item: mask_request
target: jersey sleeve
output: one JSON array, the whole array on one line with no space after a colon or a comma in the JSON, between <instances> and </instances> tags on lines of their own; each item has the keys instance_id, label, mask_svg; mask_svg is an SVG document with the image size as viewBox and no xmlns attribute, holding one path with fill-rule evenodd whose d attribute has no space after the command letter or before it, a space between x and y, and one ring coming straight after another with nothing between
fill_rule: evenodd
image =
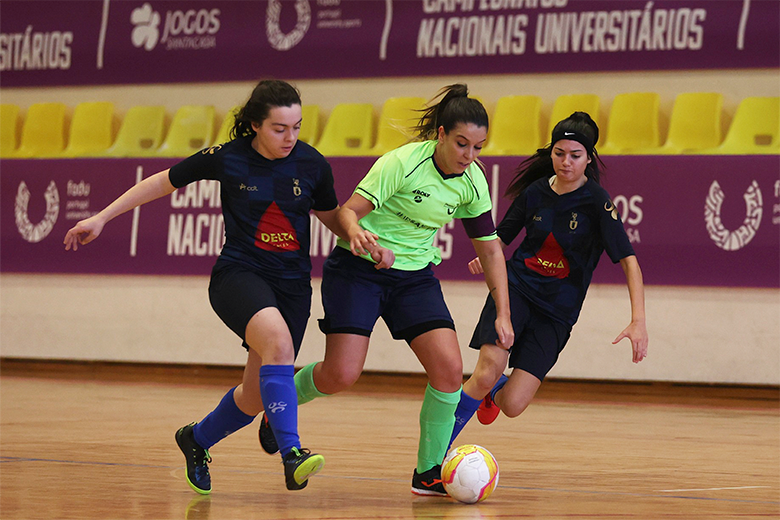
<instances>
[{"instance_id":1,"label":"jersey sleeve","mask_svg":"<svg viewBox=\"0 0 780 520\"><path fill-rule=\"evenodd\" d=\"M374 164L364 178L360 181L355 190L355 193L359 194L368 200L373 203L375 209L379 208L391 197L397 192L402 184L404 176L404 169L402 161L392 152L379 158Z\"/></svg>"},{"instance_id":2,"label":"jersey sleeve","mask_svg":"<svg viewBox=\"0 0 780 520\"><path fill-rule=\"evenodd\" d=\"M338 201L334 186L334 180L331 166L327 161L323 160L323 164L321 168L321 174L320 181L317 185L313 193L313 204L312 209L316 211L329 211L335 209L338 205Z\"/></svg>"},{"instance_id":3,"label":"jersey sleeve","mask_svg":"<svg viewBox=\"0 0 780 520\"><path fill-rule=\"evenodd\" d=\"M205 149L181 161L169 169L169 180L174 187L179 188L196 181L205 179L214 180L218 180L222 168L221 161L219 157L219 146Z\"/></svg>"},{"instance_id":4,"label":"jersey sleeve","mask_svg":"<svg viewBox=\"0 0 780 520\"><path fill-rule=\"evenodd\" d=\"M524 193L514 199L506 214L497 227L497 234L504 244L509 245L517 236L525 226L526 204L526 197Z\"/></svg>"},{"instance_id":5,"label":"jersey sleeve","mask_svg":"<svg viewBox=\"0 0 780 520\"><path fill-rule=\"evenodd\" d=\"M492 202L490 198L489 188L485 177L481 169L475 165L473 169L466 174L473 190L469 201L459 206L453 216L460 219L475 218L483 214L492 210Z\"/></svg>"},{"instance_id":6,"label":"jersey sleeve","mask_svg":"<svg viewBox=\"0 0 780 520\"><path fill-rule=\"evenodd\" d=\"M599 213L599 224L604 248L613 263L617 263L622 259L635 254L632 246L626 232L621 218L614 204L605 191L597 209Z\"/></svg>"}]
</instances>

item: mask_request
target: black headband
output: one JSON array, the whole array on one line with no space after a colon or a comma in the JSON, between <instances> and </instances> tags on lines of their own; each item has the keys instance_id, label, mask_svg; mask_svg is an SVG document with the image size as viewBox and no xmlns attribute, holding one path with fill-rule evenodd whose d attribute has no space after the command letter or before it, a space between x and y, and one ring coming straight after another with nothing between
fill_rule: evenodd
<instances>
[{"instance_id":1,"label":"black headband","mask_svg":"<svg viewBox=\"0 0 780 520\"><path fill-rule=\"evenodd\" d=\"M558 129L553 132L551 142L553 145L558 141L563 139L577 141L585 147L588 154L592 154L594 146L592 139L582 133L575 131L562 129Z\"/></svg>"}]
</instances>

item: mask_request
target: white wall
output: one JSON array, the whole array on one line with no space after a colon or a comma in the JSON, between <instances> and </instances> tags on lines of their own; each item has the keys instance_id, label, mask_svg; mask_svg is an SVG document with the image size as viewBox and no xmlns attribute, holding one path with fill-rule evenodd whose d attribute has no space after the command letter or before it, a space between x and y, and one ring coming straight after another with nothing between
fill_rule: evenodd
<instances>
[{"instance_id":1,"label":"white wall","mask_svg":"<svg viewBox=\"0 0 780 520\"><path fill-rule=\"evenodd\" d=\"M240 341L209 308L206 277L187 277L27 275L5 274L0 277L0 353L3 357L233 365L243 365L246 356ZM629 305L625 285L593 285L589 293L579 323L551 376L588 379L764 384L780 384L780 291L763 289L725 289L651 286L647 288L647 309L650 346L648 359L634 366L627 340L616 346L610 343L629 322ZM466 346L487 293L483 282L443 282L445 297L453 315L464 356L464 370L470 374L476 362L476 353ZM405 342L392 340L383 323L379 323L373 336L365 369L378 371L421 372L421 368ZM318 279L314 280L312 316L296 366L323 359L324 337L317 328L316 319L322 316Z\"/></svg>"},{"instance_id":2,"label":"white wall","mask_svg":"<svg viewBox=\"0 0 780 520\"><path fill-rule=\"evenodd\" d=\"M80 276L3 274L0 278L0 355L9 357L221 364L243 364L245 355L239 341L210 310L206 292L208 279L198 277ZM651 340L649 358L637 366L631 363L629 345L611 346L611 342L628 322L628 296L624 286L592 286L571 341L551 375L561 377L630 380L763 384L780 384L780 290L647 287L648 326ZM596 93L602 98L601 122L606 121L612 97L621 92L655 91L662 95L662 133L676 93L713 90L725 94L724 129L728 124L739 101L746 96L780 96L780 74L777 69L765 70L558 74L297 81L305 104L319 104L325 118L336 102L372 102L378 109L388 97L410 95L430 97L443 85L463 81L486 103L489 113L500 96L512 94L536 94L544 99L543 113L548 114L557 95L576 93ZM120 116L134 104L163 104L171 114L182 104L213 104L221 114L246 100L254 82L210 84L0 89L0 101L17 104L24 109L36 101L60 101L71 107L83 101L105 100L115 102ZM486 291L480 282L444 282L444 291L457 325L462 346L468 342ZM420 371L419 365L404 343L392 341L383 324L377 326L366 367L371 370ZM297 364L321 359L324 343L315 321L322 314L316 279L313 317ZM476 360L474 353L464 346L464 367L470 373Z\"/></svg>"}]
</instances>

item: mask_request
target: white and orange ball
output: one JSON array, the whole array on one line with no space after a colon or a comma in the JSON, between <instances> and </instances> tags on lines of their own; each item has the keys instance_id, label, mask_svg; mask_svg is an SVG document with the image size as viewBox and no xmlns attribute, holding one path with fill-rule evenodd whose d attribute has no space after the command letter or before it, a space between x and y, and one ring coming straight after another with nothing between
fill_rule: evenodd
<instances>
[{"instance_id":1,"label":"white and orange ball","mask_svg":"<svg viewBox=\"0 0 780 520\"><path fill-rule=\"evenodd\" d=\"M461 502L468 503L474 503L482 501L488 498L497 486L499 478L499 468L496 460L488 450L478 445L462 445L451 450L443 462L441 475L444 488L450 496Z\"/></svg>"}]
</instances>

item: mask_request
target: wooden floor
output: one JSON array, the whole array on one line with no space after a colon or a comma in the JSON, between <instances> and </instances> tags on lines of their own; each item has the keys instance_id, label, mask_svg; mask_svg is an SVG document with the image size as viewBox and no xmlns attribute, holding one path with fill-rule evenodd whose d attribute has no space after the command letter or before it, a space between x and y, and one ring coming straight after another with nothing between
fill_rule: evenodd
<instances>
[{"instance_id":1,"label":"wooden floor","mask_svg":"<svg viewBox=\"0 0 780 520\"><path fill-rule=\"evenodd\" d=\"M212 495L201 497L190 490L184 478L183 458L174 441L175 429L208 413L238 377L234 368L218 372L201 369L172 370L128 366L92 367L65 364L31 367L3 361L0 382L0 519L326 519L330 520L385 519L695 519L780 518L780 414L776 388L758 389L546 382L539 397L519 419L500 418L490 427L471 421L457 443L477 443L489 449L500 463L500 483L494 494L482 504L464 505L447 498L416 497L410 493L411 472L415 464L422 379L365 375L353 391L310 403L300 408L300 430L304 445L326 456L326 466L302 492L287 492L279 458L260 451L254 424L223 440L211 450ZM187 384L195 370L206 384Z\"/></svg>"}]
</instances>

